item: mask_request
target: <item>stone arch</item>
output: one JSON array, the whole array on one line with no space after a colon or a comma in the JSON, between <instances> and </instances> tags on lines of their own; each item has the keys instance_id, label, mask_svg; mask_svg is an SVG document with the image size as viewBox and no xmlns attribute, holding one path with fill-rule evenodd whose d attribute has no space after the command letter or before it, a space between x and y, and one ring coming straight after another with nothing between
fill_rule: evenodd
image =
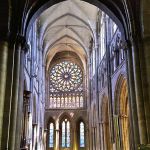
<instances>
[{"instance_id":1,"label":"stone arch","mask_svg":"<svg viewBox=\"0 0 150 150\"><path fill-rule=\"evenodd\" d=\"M63 112L63 113L59 115L58 120L60 123L62 119L63 120L65 117L69 119L70 123L71 122L73 121L73 117L72 119L70 115L68 112Z\"/></svg>"},{"instance_id":2,"label":"stone arch","mask_svg":"<svg viewBox=\"0 0 150 150\"><path fill-rule=\"evenodd\" d=\"M52 122L55 124L55 122L56 122L54 118L50 116L47 121L46 124L48 128L49 123Z\"/></svg>"},{"instance_id":3,"label":"stone arch","mask_svg":"<svg viewBox=\"0 0 150 150\"><path fill-rule=\"evenodd\" d=\"M60 150L64 150L67 149L65 145L65 147L62 146L62 140L63 142L62 137L62 132L63 128L62 127L64 122L65 124L65 138L67 138L67 133L66 135L67 129L66 131L67 127L68 121L70 125L70 144L69 148L72 149L73 147L73 138L74 140L73 135L73 120L69 114L70 113L65 112L63 113L59 116L59 148Z\"/></svg>"},{"instance_id":4,"label":"stone arch","mask_svg":"<svg viewBox=\"0 0 150 150\"><path fill-rule=\"evenodd\" d=\"M128 8L127 4L120 3L120 5L117 2L117 4L114 2L110 0L104 0L106 1L100 0L102 1L96 0L84 0L84 1L93 5L94 5L99 8L111 17L116 23L119 27L122 33L126 35L124 36L128 36L127 27L128 27L125 21L126 21L126 16L129 16L129 14L123 14L123 10L127 13L129 13L130 12L124 9L128 9ZM50 7L56 4L65 1L63 0L54 0L56 1L50 0L51 1L46 0L48 1L38 1L34 3L34 4L28 12L28 13L25 19L24 33L25 33L27 37L30 29L30 27L38 16L45 10ZM130 18L127 19L130 20ZM119 6L121 5L121 7Z\"/></svg>"},{"instance_id":5,"label":"stone arch","mask_svg":"<svg viewBox=\"0 0 150 150\"><path fill-rule=\"evenodd\" d=\"M120 109L119 110L120 106L120 95L121 97L120 93L121 95L121 90L123 85L126 84L126 88L127 86L127 78L125 74L126 73L120 73L120 75L118 77L115 87L114 100L115 98L114 103L114 114L115 114L119 113Z\"/></svg>"},{"instance_id":6,"label":"stone arch","mask_svg":"<svg viewBox=\"0 0 150 150\"><path fill-rule=\"evenodd\" d=\"M129 136L130 131L129 118L129 109L128 96L127 83L127 79L125 75L123 74L121 74L118 79L116 84L115 97L115 109L114 107L115 112L115 116L117 120L117 126L116 126L119 136L121 137L120 140L117 140L116 138L116 146L122 148L120 149L126 150L130 149ZM117 134L116 136L118 136Z\"/></svg>"}]
</instances>

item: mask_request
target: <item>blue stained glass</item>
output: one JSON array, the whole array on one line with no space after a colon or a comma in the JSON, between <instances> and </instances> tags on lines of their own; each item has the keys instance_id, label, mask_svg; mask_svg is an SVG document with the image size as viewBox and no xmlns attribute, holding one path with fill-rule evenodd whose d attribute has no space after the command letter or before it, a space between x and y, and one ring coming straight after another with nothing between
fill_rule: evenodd
<instances>
[{"instance_id":1,"label":"blue stained glass","mask_svg":"<svg viewBox=\"0 0 150 150\"><path fill-rule=\"evenodd\" d=\"M66 142L67 147L70 147L70 122L68 120L67 125L67 144Z\"/></svg>"},{"instance_id":2,"label":"blue stained glass","mask_svg":"<svg viewBox=\"0 0 150 150\"><path fill-rule=\"evenodd\" d=\"M50 123L49 134L49 146L50 148L54 147L54 124L52 123Z\"/></svg>"},{"instance_id":3,"label":"blue stained glass","mask_svg":"<svg viewBox=\"0 0 150 150\"><path fill-rule=\"evenodd\" d=\"M62 122L62 147L65 148L69 148L70 146L70 123L69 120L68 122L66 118L65 121Z\"/></svg>"},{"instance_id":4,"label":"blue stained glass","mask_svg":"<svg viewBox=\"0 0 150 150\"><path fill-rule=\"evenodd\" d=\"M80 124L80 147L85 147L85 136L84 133L85 135L84 123L82 121Z\"/></svg>"},{"instance_id":5,"label":"blue stained glass","mask_svg":"<svg viewBox=\"0 0 150 150\"><path fill-rule=\"evenodd\" d=\"M62 147L65 147L65 122L63 120L62 127Z\"/></svg>"}]
</instances>

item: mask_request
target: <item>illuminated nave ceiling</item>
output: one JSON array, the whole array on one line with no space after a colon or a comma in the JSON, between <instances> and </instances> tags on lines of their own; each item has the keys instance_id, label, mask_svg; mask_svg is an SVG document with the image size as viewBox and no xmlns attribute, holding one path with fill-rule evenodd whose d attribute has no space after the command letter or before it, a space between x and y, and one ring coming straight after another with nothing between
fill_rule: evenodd
<instances>
[{"instance_id":1,"label":"illuminated nave ceiling","mask_svg":"<svg viewBox=\"0 0 150 150\"><path fill-rule=\"evenodd\" d=\"M47 66L47 70L52 59L57 52L64 51L72 51L78 54L85 68L85 66L88 55L91 40L92 38L95 42L94 38L96 35L95 36L97 14L99 10L98 8L93 5L89 4L89 3L77 0L69 0L67 1L61 2L49 8L42 13L37 20L38 22L39 27L40 47L44 52L44 54Z\"/></svg>"}]
</instances>

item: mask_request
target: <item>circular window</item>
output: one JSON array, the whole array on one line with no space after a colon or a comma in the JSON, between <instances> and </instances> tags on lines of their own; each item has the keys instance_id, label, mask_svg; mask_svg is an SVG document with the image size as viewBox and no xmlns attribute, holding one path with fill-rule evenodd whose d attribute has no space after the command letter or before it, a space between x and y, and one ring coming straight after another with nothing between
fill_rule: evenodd
<instances>
[{"instance_id":1,"label":"circular window","mask_svg":"<svg viewBox=\"0 0 150 150\"><path fill-rule=\"evenodd\" d=\"M64 61L62 62L57 64L51 68L50 73L50 84L52 84L53 88L63 92L72 91L79 87L83 80L83 77L81 68L76 64L72 62L68 61Z\"/></svg>"}]
</instances>

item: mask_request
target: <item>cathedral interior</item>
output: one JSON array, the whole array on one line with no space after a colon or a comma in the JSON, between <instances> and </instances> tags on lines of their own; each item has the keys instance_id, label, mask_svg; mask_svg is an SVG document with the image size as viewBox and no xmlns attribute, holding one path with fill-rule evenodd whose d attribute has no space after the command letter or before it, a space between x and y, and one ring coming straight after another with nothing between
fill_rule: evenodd
<instances>
[{"instance_id":1,"label":"cathedral interior","mask_svg":"<svg viewBox=\"0 0 150 150\"><path fill-rule=\"evenodd\" d=\"M0 150L150 150L150 0L8 0L0 0L0 104Z\"/></svg>"}]
</instances>

